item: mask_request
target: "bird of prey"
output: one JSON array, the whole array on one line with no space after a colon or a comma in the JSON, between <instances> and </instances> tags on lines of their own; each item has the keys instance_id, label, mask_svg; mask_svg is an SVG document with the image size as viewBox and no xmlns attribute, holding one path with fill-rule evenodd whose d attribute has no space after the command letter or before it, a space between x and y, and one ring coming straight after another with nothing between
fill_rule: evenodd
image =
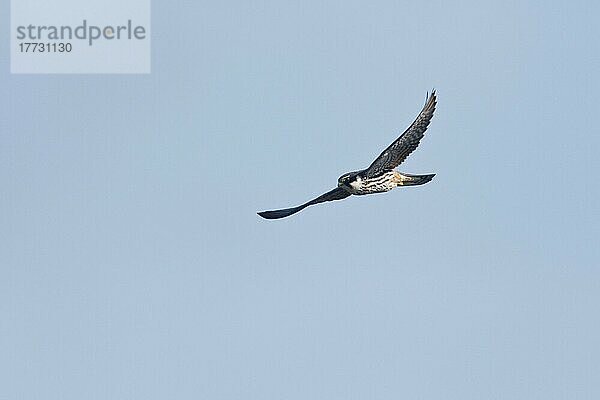
<instances>
[{"instance_id":1,"label":"bird of prey","mask_svg":"<svg viewBox=\"0 0 600 400\"><path fill-rule=\"evenodd\" d=\"M385 192L400 186L413 186L422 185L432 180L435 174L415 175L397 172L393 169L401 164L418 146L433 116L436 105L436 94L434 89L431 94L427 96L424 107L409 128L377 157L368 168L358 171L349 172L341 176L338 180L338 187L304 204L291 208L269 211L257 212L262 217L268 219L277 219L287 217L300 211L309 206L325 202L345 199L351 195L362 195Z\"/></svg>"}]
</instances>

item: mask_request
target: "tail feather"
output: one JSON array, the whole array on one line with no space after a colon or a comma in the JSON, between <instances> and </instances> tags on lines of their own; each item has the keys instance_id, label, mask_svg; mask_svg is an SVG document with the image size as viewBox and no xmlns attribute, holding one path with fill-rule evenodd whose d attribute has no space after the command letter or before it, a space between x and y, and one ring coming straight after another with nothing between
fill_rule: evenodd
<instances>
[{"instance_id":1,"label":"tail feather","mask_svg":"<svg viewBox=\"0 0 600 400\"><path fill-rule=\"evenodd\" d=\"M436 174L416 175L401 173L399 173L400 181L398 186L413 186L422 185L427 183L431 181Z\"/></svg>"}]
</instances>

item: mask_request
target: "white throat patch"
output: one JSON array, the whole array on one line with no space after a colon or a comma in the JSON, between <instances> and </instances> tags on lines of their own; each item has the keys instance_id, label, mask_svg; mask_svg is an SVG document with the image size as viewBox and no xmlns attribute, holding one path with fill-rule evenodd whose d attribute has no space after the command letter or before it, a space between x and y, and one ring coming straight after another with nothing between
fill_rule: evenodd
<instances>
[{"instance_id":1,"label":"white throat patch","mask_svg":"<svg viewBox=\"0 0 600 400\"><path fill-rule=\"evenodd\" d=\"M359 189L363 186L362 181L362 179L358 176L357 176L355 181L351 182L350 185L353 189Z\"/></svg>"}]
</instances>

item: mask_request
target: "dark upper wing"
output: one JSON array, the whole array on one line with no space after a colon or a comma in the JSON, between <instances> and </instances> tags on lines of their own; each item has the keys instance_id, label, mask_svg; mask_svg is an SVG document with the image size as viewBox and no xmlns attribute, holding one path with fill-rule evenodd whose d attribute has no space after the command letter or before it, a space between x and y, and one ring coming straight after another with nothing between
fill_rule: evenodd
<instances>
[{"instance_id":1,"label":"dark upper wing","mask_svg":"<svg viewBox=\"0 0 600 400\"><path fill-rule=\"evenodd\" d=\"M395 141L379 155L365 171L366 177L372 177L377 176L386 170L390 170L396 167L402 163L412 151L416 149L428 126L435 110L436 104L436 95L434 89L431 94L427 98L426 103L418 116L408 129Z\"/></svg>"},{"instance_id":2,"label":"dark upper wing","mask_svg":"<svg viewBox=\"0 0 600 400\"><path fill-rule=\"evenodd\" d=\"M296 207L285 209L271 211L257 212L262 217L268 219L277 219L286 217L298 212L309 206L325 202L343 199L351 195L347 191L342 188L338 187L302 205Z\"/></svg>"}]
</instances>

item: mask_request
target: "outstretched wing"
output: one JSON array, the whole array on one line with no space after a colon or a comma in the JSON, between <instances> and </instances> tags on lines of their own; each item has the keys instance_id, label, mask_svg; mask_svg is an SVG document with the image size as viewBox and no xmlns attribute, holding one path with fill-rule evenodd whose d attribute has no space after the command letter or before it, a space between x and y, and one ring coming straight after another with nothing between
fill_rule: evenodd
<instances>
[{"instance_id":1,"label":"outstretched wing","mask_svg":"<svg viewBox=\"0 0 600 400\"><path fill-rule=\"evenodd\" d=\"M347 191L340 187L334 189L302 205L296 207L285 209L270 211L265 211L256 213L264 218L269 219L277 219L286 217L298 212L309 206L325 202L343 199L351 195Z\"/></svg>"},{"instance_id":2,"label":"outstretched wing","mask_svg":"<svg viewBox=\"0 0 600 400\"><path fill-rule=\"evenodd\" d=\"M434 89L430 95L428 95L425 105L418 116L408 129L376 158L370 166L365 171L366 177L373 177L378 176L385 171L393 169L402 163L408 156L412 152L417 148L433 116L436 105L436 95Z\"/></svg>"}]
</instances>

